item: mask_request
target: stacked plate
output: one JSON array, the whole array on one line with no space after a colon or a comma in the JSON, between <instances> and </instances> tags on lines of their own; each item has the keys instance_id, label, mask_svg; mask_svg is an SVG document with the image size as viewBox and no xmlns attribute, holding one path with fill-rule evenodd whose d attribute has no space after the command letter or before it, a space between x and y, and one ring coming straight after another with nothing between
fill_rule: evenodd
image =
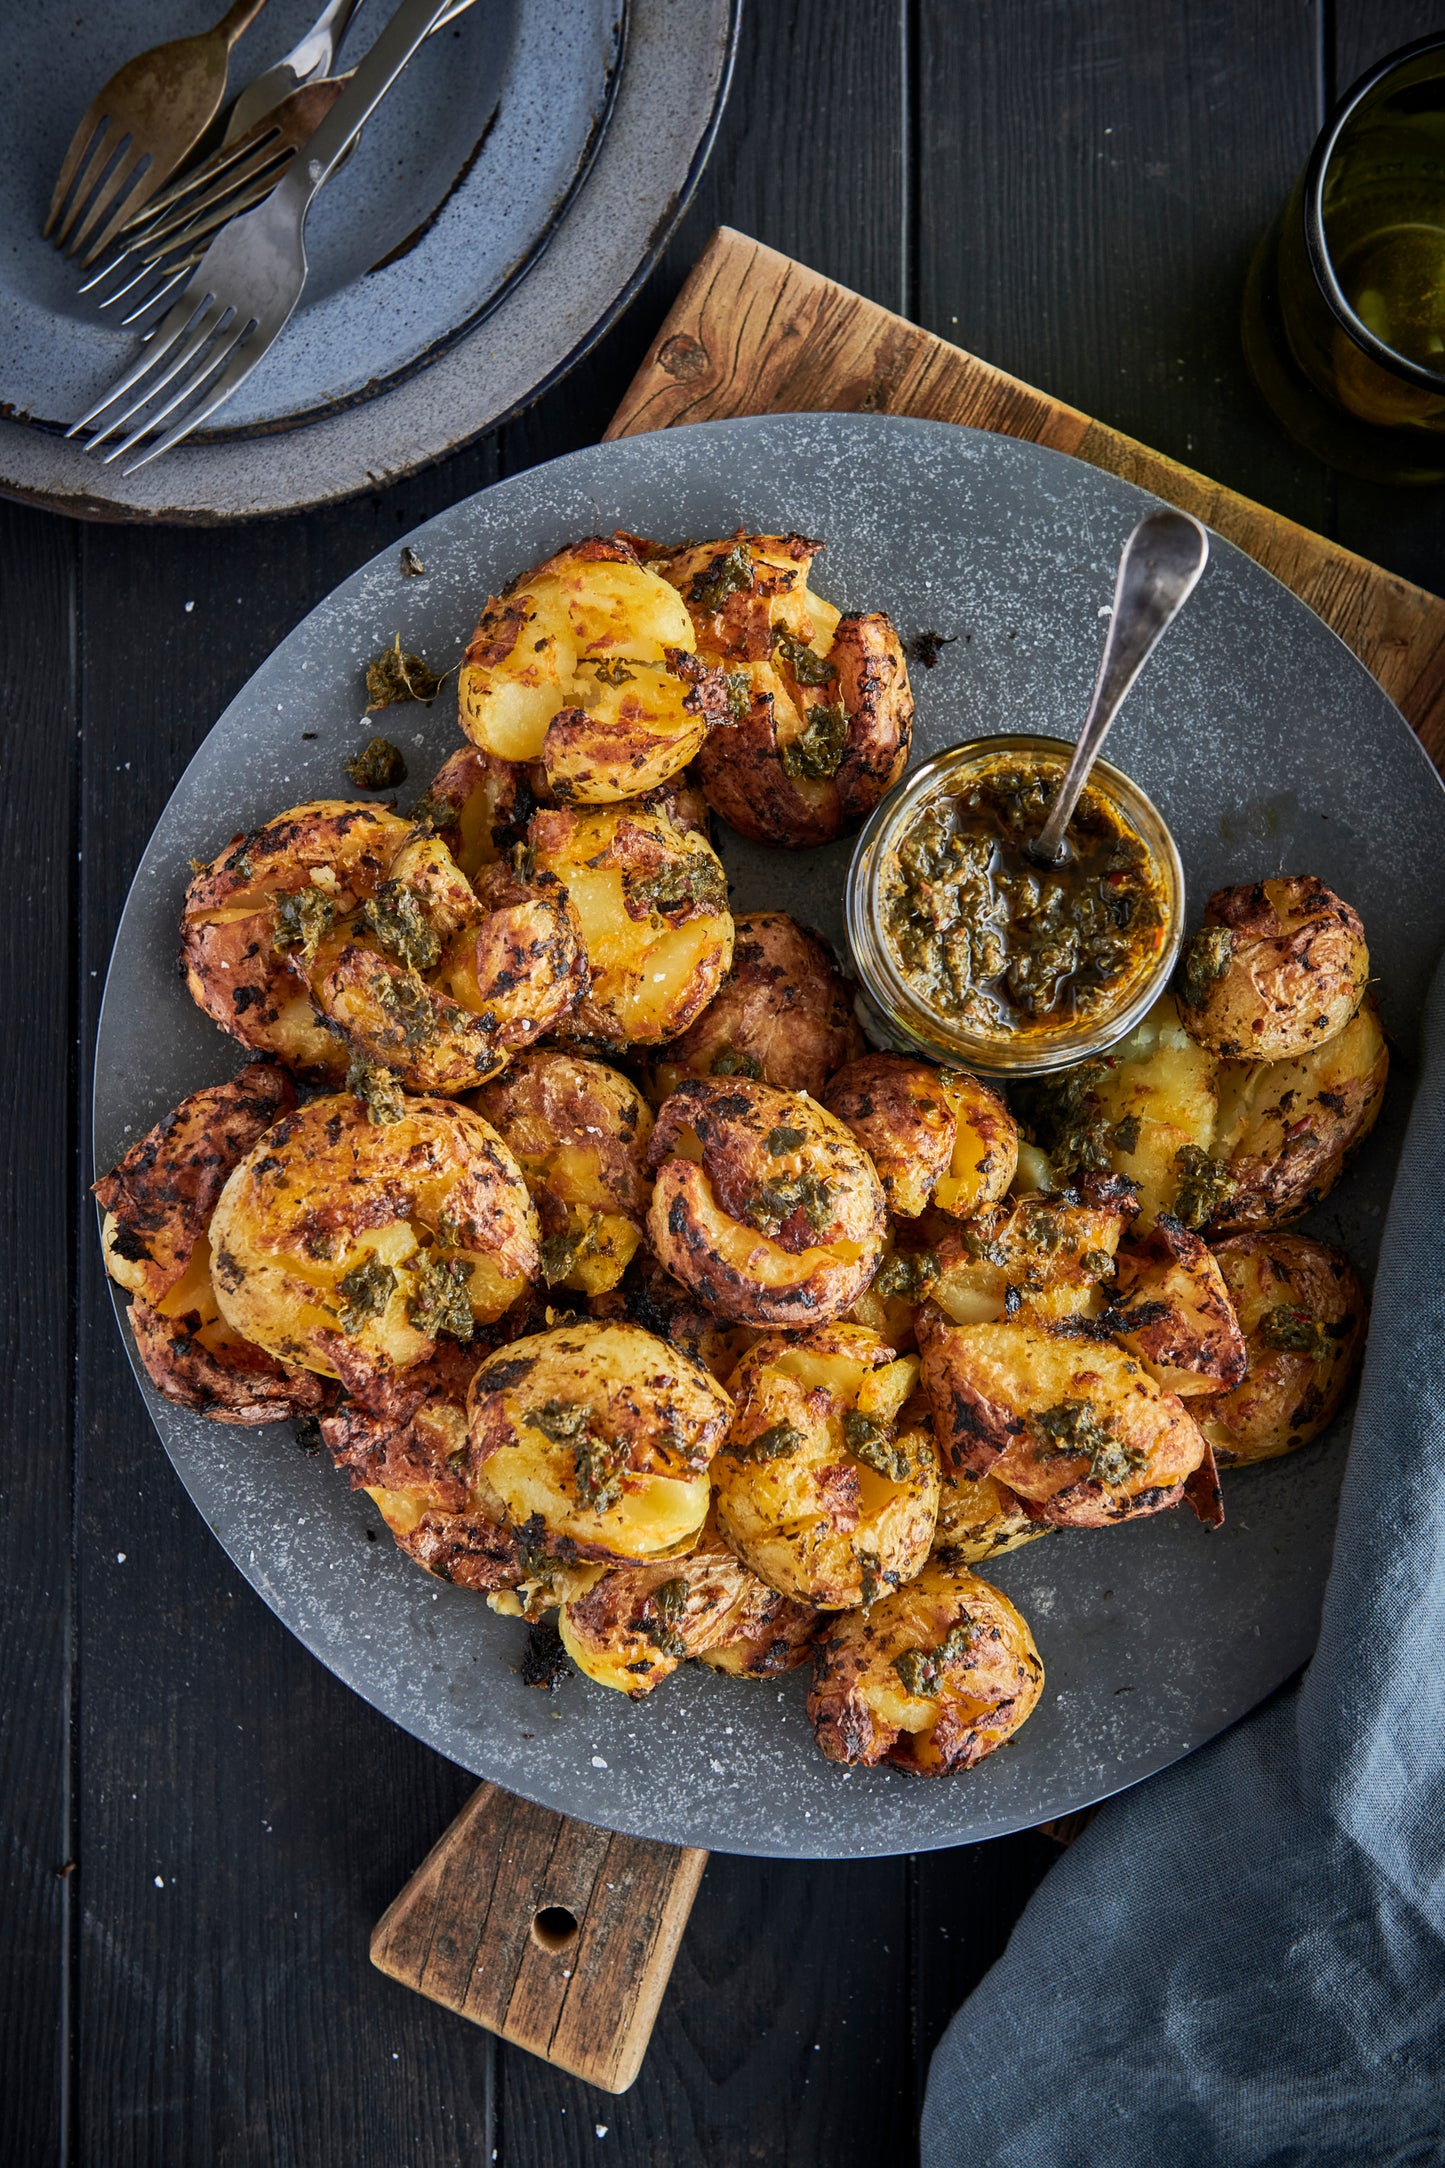
<instances>
[{"instance_id":1,"label":"stacked plate","mask_svg":"<svg viewBox=\"0 0 1445 2168\"><path fill-rule=\"evenodd\" d=\"M526 403L573 364L631 298L665 243L705 159L726 92L738 0L482 0L420 51L307 222L310 277L304 302L282 338L212 431L128 479L86 458L62 433L134 355L134 336L78 295L78 271L39 237L45 204L76 119L110 73L136 50L201 28L211 11L194 0L82 0L58 23L37 15L14 24L0 187L0 491L91 517L219 521L300 509L389 483L462 445ZM271 0L232 60L238 86L289 48L315 14L315 0ZM386 14L386 0L368 0L342 58L353 62Z\"/></svg>"}]
</instances>

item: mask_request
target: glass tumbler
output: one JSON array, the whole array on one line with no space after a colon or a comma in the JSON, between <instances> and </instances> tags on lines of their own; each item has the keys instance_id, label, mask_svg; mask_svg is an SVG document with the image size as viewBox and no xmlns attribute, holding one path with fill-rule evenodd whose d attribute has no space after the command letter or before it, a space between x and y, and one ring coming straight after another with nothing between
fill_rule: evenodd
<instances>
[{"instance_id":1,"label":"glass tumbler","mask_svg":"<svg viewBox=\"0 0 1445 2168\"><path fill-rule=\"evenodd\" d=\"M1243 312L1245 354L1260 389L1291 436L1330 465L1372 480L1421 484L1445 480L1445 35L1406 47L1382 60L1348 91L1321 135L1280 219L1259 246L1247 280Z\"/></svg>"}]
</instances>

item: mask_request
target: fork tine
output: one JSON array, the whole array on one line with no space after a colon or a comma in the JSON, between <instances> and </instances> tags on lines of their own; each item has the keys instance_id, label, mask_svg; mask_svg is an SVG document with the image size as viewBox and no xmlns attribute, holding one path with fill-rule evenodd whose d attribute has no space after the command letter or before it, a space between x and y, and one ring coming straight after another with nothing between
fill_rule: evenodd
<instances>
[{"instance_id":1,"label":"fork tine","mask_svg":"<svg viewBox=\"0 0 1445 2168\"><path fill-rule=\"evenodd\" d=\"M140 384L130 405L108 419L91 435L86 448L92 451L125 426L196 360L219 330L227 312L210 300L179 347L171 349L169 362L147 381ZM147 422L142 433L150 428Z\"/></svg>"},{"instance_id":2,"label":"fork tine","mask_svg":"<svg viewBox=\"0 0 1445 2168\"><path fill-rule=\"evenodd\" d=\"M174 345L194 320L199 308L209 305L209 294L202 299L183 293L130 369L82 416L66 432L67 437L74 437L96 420L107 408L133 388Z\"/></svg>"},{"instance_id":3,"label":"fork tine","mask_svg":"<svg viewBox=\"0 0 1445 2168\"><path fill-rule=\"evenodd\" d=\"M187 278L200 260L199 255L192 255L185 258L164 281L160 287L137 302L121 320L123 326L127 328L138 323L153 310L161 306L167 297L181 281Z\"/></svg>"},{"instance_id":4,"label":"fork tine","mask_svg":"<svg viewBox=\"0 0 1445 2168\"><path fill-rule=\"evenodd\" d=\"M146 194L146 176L154 171L154 159L144 148L134 150L128 158L122 158L100 188L79 230L74 233L66 252L78 256L83 267L88 267L110 242L127 204L135 198L138 190Z\"/></svg>"},{"instance_id":5,"label":"fork tine","mask_svg":"<svg viewBox=\"0 0 1445 2168\"><path fill-rule=\"evenodd\" d=\"M111 125L98 97L88 109L73 134L55 185L42 232L43 237L49 238L83 162L88 163L98 140Z\"/></svg>"},{"instance_id":6,"label":"fork tine","mask_svg":"<svg viewBox=\"0 0 1445 2168\"><path fill-rule=\"evenodd\" d=\"M279 159L263 162L217 187L167 220L154 226L144 225L128 244L132 251L150 251L153 260L219 227L271 192L288 167L295 151L288 151Z\"/></svg>"},{"instance_id":7,"label":"fork tine","mask_svg":"<svg viewBox=\"0 0 1445 2168\"><path fill-rule=\"evenodd\" d=\"M202 187L213 188L225 179L229 187L239 186L253 163L275 155L274 142L280 131L273 127L261 141L253 144L245 140L214 153L195 168L161 190L142 207L123 222L118 237L124 237L136 226L143 228L141 239L148 238L153 224L163 220ZM178 213L183 223L199 208L194 202Z\"/></svg>"},{"instance_id":8,"label":"fork tine","mask_svg":"<svg viewBox=\"0 0 1445 2168\"><path fill-rule=\"evenodd\" d=\"M268 332L253 339L250 334L257 328L253 318L245 331L227 350L229 357L219 376L214 378L204 400L141 457L122 470L127 477L183 440L206 421L232 394L264 356L283 324L278 324Z\"/></svg>"},{"instance_id":9,"label":"fork tine","mask_svg":"<svg viewBox=\"0 0 1445 2168\"><path fill-rule=\"evenodd\" d=\"M46 230L57 249L65 247L91 192L110 164L119 143L126 139L118 137L109 118L105 116L90 138L82 158L78 162L73 186L63 195L58 194L52 206L52 223Z\"/></svg>"}]
</instances>

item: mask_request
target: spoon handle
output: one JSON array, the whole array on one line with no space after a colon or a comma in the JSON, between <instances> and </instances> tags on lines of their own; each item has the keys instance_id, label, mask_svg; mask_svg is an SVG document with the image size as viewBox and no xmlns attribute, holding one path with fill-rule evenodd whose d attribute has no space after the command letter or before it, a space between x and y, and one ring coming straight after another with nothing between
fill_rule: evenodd
<instances>
[{"instance_id":1,"label":"spoon handle","mask_svg":"<svg viewBox=\"0 0 1445 2168\"><path fill-rule=\"evenodd\" d=\"M1147 513L1129 536L1120 559L1108 633L1090 706L1066 773L1056 791L1049 813L1030 855L1043 863L1057 861L1069 820L1115 716L1153 648L1191 594L1207 562L1209 548L1206 530L1191 516L1170 508Z\"/></svg>"}]
</instances>

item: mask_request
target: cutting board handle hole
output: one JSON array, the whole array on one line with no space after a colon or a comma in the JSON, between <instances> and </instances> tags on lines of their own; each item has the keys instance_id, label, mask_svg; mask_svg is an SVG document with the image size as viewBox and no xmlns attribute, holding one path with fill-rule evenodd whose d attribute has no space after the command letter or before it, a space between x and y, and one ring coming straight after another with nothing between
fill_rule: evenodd
<instances>
[{"instance_id":1,"label":"cutting board handle hole","mask_svg":"<svg viewBox=\"0 0 1445 2168\"><path fill-rule=\"evenodd\" d=\"M576 1916L564 1906L550 1905L539 1909L534 1915L530 1931L534 1944L550 1954L560 1954L574 1941L578 1933L578 1922Z\"/></svg>"}]
</instances>

